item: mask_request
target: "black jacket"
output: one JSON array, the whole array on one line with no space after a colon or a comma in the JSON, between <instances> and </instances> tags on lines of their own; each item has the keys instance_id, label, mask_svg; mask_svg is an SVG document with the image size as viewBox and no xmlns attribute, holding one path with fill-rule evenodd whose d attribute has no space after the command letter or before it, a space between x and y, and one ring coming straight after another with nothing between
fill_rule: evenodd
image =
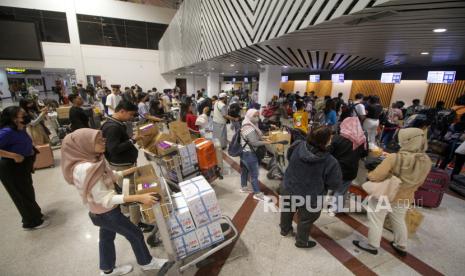
<instances>
[{"instance_id":1,"label":"black jacket","mask_svg":"<svg viewBox=\"0 0 465 276\"><path fill-rule=\"evenodd\" d=\"M283 185L285 189L293 195L307 196L311 196L312 206L316 206L316 200L317 196L325 195L328 190L335 190L339 188L342 183L342 177L341 170L337 161L329 152L322 152L318 150L304 141L297 141L288 149L288 156L289 164L285 172Z\"/></svg>"},{"instance_id":2,"label":"black jacket","mask_svg":"<svg viewBox=\"0 0 465 276\"><path fill-rule=\"evenodd\" d=\"M101 129L103 134L103 137L106 138L106 147L105 156L108 161L113 164L122 165L128 165L136 163L138 156L138 151L130 139L128 135L126 130L126 126L124 123L110 117L103 125Z\"/></svg>"},{"instance_id":3,"label":"black jacket","mask_svg":"<svg viewBox=\"0 0 465 276\"><path fill-rule=\"evenodd\" d=\"M71 124L71 130L74 131L81 128L89 128L89 118L85 113L83 109L79 107L72 106L70 109L69 115L69 119Z\"/></svg>"},{"instance_id":4,"label":"black jacket","mask_svg":"<svg viewBox=\"0 0 465 276\"><path fill-rule=\"evenodd\" d=\"M367 151L363 145L359 146L357 149L353 150L353 143L346 138L339 135L334 135L332 141L329 151L339 163L342 173L343 180L347 181L350 180L354 180L357 176L359 164L359 160L363 157L367 156Z\"/></svg>"}]
</instances>

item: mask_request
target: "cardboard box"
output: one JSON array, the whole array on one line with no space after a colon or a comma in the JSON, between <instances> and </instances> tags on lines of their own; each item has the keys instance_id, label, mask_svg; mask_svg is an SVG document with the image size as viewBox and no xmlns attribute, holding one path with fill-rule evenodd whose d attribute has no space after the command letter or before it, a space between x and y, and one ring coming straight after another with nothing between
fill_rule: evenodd
<instances>
[{"instance_id":1,"label":"cardboard box","mask_svg":"<svg viewBox=\"0 0 465 276\"><path fill-rule=\"evenodd\" d=\"M162 211L165 217L169 216L169 212L167 208L164 204L165 202L159 180L154 169L151 164L139 167L134 174L134 182L136 186L136 194L155 193L159 194L161 197L160 203L162 204ZM152 207L144 204L140 204L142 216L146 222L151 223L155 222L155 218Z\"/></svg>"},{"instance_id":2,"label":"cardboard box","mask_svg":"<svg viewBox=\"0 0 465 276\"><path fill-rule=\"evenodd\" d=\"M205 226L198 228L196 231L197 236L200 246L201 249L207 248L212 245L217 243L223 241L224 239L223 233L220 225L218 221L215 221Z\"/></svg>"},{"instance_id":3,"label":"cardboard box","mask_svg":"<svg viewBox=\"0 0 465 276\"><path fill-rule=\"evenodd\" d=\"M286 141L290 144L291 140L291 134L285 131L271 131L270 134L269 139L272 141L270 142ZM276 151L279 153L284 153L284 145L276 144L275 145Z\"/></svg>"},{"instance_id":4,"label":"cardboard box","mask_svg":"<svg viewBox=\"0 0 465 276\"><path fill-rule=\"evenodd\" d=\"M60 119L67 119L69 118L69 114L70 112L71 106L61 106L56 109L57 114L57 118Z\"/></svg>"},{"instance_id":5,"label":"cardboard box","mask_svg":"<svg viewBox=\"0 0 465 276\"><path fill-rule=\"evenodd\" d=\"M195 144L191 143L192 144L184 145L178 145L178 151L180 156L181 162L182 167L185 168L189 167L193 167L198 164L196 149Z\"/></svg>"},{"instance_id":6,"label":"cardboard box","mask_svg":"<svg viewBox=\"0 0 465 276\"><path fill-rule=\"evenodd\" d=\"M149 123L138 127L137 132L141 139L137 141L138 145L145 148L149 147L152 142L158 134L159 130L157 125L153 123Z\"/></svg>"},{"instance_id":7,"label":"cardboard box","mask_svg":"<svg viewBox=\"0 0 465 276\"><path fill-rule=\"evenodd\" d=\"M212 241L212 245L213 244L223 241L224 239L223 231L222 231L220 223L217 221L208 225L208 227L211 237Z\"/></svg>"},{"instance_id":8,"label":"cardboard box","mask_svg":"<svg viewBox=\"0 0 465 276\"><path fill-rule=\"evenodd\" d=\"M149 146L147 149L151 152L155 154L160 155L158 152L157 148L157 144L160 142L170 142L174 143L175 141L175 140L170 134L161 132L157 134L152 143L151 142Z\"/></svg>"},{"instance_id":9,"label":"cardboard box","mask_svg":"<svg viewBox=\"0 0 465 276\"><path fill-rule=\"evenodd\" d=\"M176 151L177 149L174 144L171 143L167 141L159 141L161 142L157 142L156 146L157 152L157 154L161 156L166 155L167 155Z\"/></svg>"},{"instance_id":10,"label":"cardboard box","mask_svg":"<svg viewBox=\"0 0 465 276\"><path fill-rule=\"evenodd\" d=\"M200 245L195 231L191 232L174 239L173 242L178 258L180 259L184 257L192 254L200 250Z\"/></svg>"},{"instance_id":11,"label":"cardboard box","mask_svg":"<svg viewBox=\"0 0 465 276\"><path fill-rule=\"evenodd\" d=\"M171 135L176 138L176 142L178 142L181 144L186 145L192 143L192 138L190 134L189 130L187 126L187 123L179 121L176 121L169 123L169 127Z\"/></svg>"},{"instance_id":12,"label":"cardboard box","mask_svg":"<svg viewBox=\"0 0 465 276\"><path fill-rule=\"evenodd\" d=\"M214 191L211 186L203 176L199 176L180 183L179 184L182 193L186 201L195 223L198 228L211 222L215 221L221 217L221 211Z\"/></svg>"},{"instance_id":13,"label":"cardboard box","mask_svg":"<svg viewBox=\"0 0 465 276\"><path fill-rule=\"evenodd\" d=\"M181 193L175 193L172 197L174 208L169 220L169 230L171 238L175 238L177 237L195 230L195 225L192 218L188 208L187 203Z\"/></svg>"}]
</instances>

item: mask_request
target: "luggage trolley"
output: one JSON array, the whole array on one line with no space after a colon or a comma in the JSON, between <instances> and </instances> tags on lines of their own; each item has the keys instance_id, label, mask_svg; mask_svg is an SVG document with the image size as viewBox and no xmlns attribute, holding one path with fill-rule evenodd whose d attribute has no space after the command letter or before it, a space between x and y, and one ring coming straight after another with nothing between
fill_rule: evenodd
<instances>
[{"instance_id":1,"label":"luggage trolley","mask_svg":"<svg viewBox=\"0 0 465 276\"><path fill-rule=\"evenodd\" d=\"M169 226L167 221L168 217L163 213L162 208L167 208L168 212L173 212L173 202L171 196L171 190L166 180L162 176L160 179L161 190L165 199L164 203L157 202L152 208L154 213L156 223L161 240L167 254L168 259L168 263L162 267L158 273L158 275L176 275L183 274L185 271L194 266L201 267L209 264L208 259L210 256L233 243L238 238L239 234L231 219L227 216L223 215L219 220L219 222L223 231L224 240L209 247L196 252L191 255L184 256L181 260L177 257L174 246L169 233Z\"/></svg>"},{"instance_id":2,"label":"luggage trolley","mask_svg":"<svg viewBox=\"0 0 465 276\"><path fill-rule=\"evenodd\" d=\"M172 186L175 190L179 191L179 183L190 178L200 175L200 171L198 165L195 163L193 167L183 168L181 158L177 152L173 152L165 155L157 155L146 150L146 149L142 149L147 160L155 163L159 169L160 174L165 178L166 182Z\"/></svg>"}]
</instances>

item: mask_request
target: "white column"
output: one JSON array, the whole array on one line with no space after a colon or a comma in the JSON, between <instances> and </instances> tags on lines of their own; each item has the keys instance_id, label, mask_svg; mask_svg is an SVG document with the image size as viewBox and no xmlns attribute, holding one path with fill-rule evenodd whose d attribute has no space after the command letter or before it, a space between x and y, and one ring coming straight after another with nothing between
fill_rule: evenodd
<instances>
[{"instance_id":1,"label":"white column","mask_svg":"<svg viewBox=\"0 0 465 276\"><path fill-rule=\"evenodd\" d=\"M77 20L76 13L75 1L79 0L66 0L66 13L68 29L70 40L71 49L73 58L76 77L77 82L81 83L85 86L87 83L86 76L82 54L79 35Z\"/></svg>"},{"instance_id":2,"label":"white column","mask_svg":"<svg viewBox=\"0 0 465 276\"><path fill-rule=\"evenodd\" d=\"M219 73L214 72L210 72L207 77L207 89L208 97L212 97L214 95L218 95L220 92L220 80Z\"/></svg>"},{"instance_id":3,"label":"white column","mask_svg":"<svg viewBox=\"0 0 465 276\"><path fill-rule=\"evenodd\" d=\"M11 97L10 91L9 90L9 86L6 72L4 68L0 68L0 90L3 94L4 95L0 95L0 97L4 98L8 98Z\"/></svg>"},{"instance_id":4,"label":"white column","mask_svg":"<svg viewBox=\"0 0 465 276\"><path fill-rule=\"evenodd\" d=\"M258 99L259 103L262 107L266 106L271 99L273 95L278 95L279 93L281 78L281 66L265 65L264 67L264 71L260 73L259 78L259 82Z\"/></svg>"}]
</instances>

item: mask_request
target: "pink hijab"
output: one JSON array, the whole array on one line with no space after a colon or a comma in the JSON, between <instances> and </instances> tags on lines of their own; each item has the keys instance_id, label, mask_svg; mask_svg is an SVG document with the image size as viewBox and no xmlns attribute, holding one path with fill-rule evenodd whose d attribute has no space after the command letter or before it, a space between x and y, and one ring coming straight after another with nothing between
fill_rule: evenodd
<instances>
[{"instance_id":1,"label":"pink hijab","mask_svg":"<svg viewBox=\"0 0 465 276\"><path fill-rule=\"evenodd\" d=\"M349 117L345 119L344 119L342 123L340 125L340 135L345 138L349 140L353 143L353 150L354 150L363 144L366 150L367 146L366 141L366 138L364 132L362 128L358 117Z\"/></svg>"},{"instance_id":2,"label":"pink hijab","mask_svg":"<svg viewBox=\"0 0 465 276\"><path fill-rule=\"evenodd\" d=\"M246 112L245 117L242 122L242 126L248 125L254 128L257 133L260 137L263 135L260 129L259 130L258 124L254 124L251 120L254 115L259 111L255 109L250 109Z\"/></svg>"},{"instance_id":3,"label":"pink hijab","mask_svg":"<svg viewBox=\"0 0 465 276\"><path fill-rule=\"evenodd\" d=\"M113 187L113 183L117 180L112 171L107 165L103 153L95 153L95 146L98 135L101 135L101 131L87 128L75 130L75 131L64 138L61 149L61 166L63 175L67 183L71 185L77 185L74 183L73 172L77 164L89 162L93 165L89 167L83 184L81 197L82 197L84 203L88 203L88 199L92 199L90 191L95 184L103 177L103 183L109 187Z\"/></svg>"}]
</instances>

